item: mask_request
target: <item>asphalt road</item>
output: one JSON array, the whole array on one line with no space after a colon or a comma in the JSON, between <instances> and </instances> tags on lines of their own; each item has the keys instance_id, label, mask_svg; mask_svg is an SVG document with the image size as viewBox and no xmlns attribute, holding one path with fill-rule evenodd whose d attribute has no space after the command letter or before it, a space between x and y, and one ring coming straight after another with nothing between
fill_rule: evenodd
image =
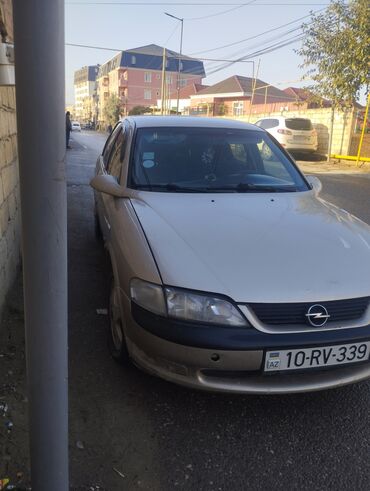
<instances>
[{"instance_id":1,"label":"asphalt road","mask_svg":"<svg viewBox=\"0 0 370 491\"><path fill-rule=\"evenodd\" d=\"M72 149L68 153L69 251L69 319L71 482L75 490L132 490L171 491L175 489L194 490L263 490L267 489L334 490L370 490L370 382L325 392L286 396L250 396L213 394L184 389L149 376L134 368L120 368L110 357L106 348L107 317L96 314L96 309L107 307L109 272L103 246L94 238L93 215L93 194L87 183L92 174L97 152L102 146L104 138L88 132L72 135ZM370 179L363 176L319 175L324 185L322 196L370 223Z\"/></svg>"}]
</instances>

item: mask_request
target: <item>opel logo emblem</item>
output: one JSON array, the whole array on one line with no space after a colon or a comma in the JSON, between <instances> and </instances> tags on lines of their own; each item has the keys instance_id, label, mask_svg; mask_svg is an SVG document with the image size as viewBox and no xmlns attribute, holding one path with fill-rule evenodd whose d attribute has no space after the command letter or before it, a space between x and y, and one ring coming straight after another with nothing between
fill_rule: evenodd
<instances>
[{"instance_id":1,"label":"opel logo emblem","mask_svg":"<svg viewBox=\"0 0 370 491\"><path fill-rule=\"evenodd\" d=\"M305 314L310 324L314 327L321 327L325 325L330 317L326 308L320 304L316 304L311 306L308 310L307 314Z\"/></svg>"}]
</instances>

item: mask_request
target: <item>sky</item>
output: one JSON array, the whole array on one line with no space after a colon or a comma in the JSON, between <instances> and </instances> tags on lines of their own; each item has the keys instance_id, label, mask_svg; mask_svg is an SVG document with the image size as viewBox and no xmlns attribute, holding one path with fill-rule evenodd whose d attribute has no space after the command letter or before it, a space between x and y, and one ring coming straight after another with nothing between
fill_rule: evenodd
<instances>
[{"instance_id":1,"label":"sky","mask_svg":"<svg viewBox=\"0 0 370 491\"><path fill-rule=\"evenodd\" d=\"M272 30L305 16L309 16L310 12L324 9L329 2L317 0L259 0L244 2L240 0L164 0L145 0L131 1L132 5L122 5L130 0L66 0L65 11L66 43L80 44L120 49L124 50L154 43L179 52L180 38L180 22L163 14L167 12L184 19L183 46L183 54L201 58L236 59L281 41L292 39L299 34L299 30L287 33L300 26L303 21L309 21L309 17L277 30ZM299 67L303 60L293 51L301 46L301 40L271 53L253 58L256 70L260 59L258 77L266 82L277 86L282 89L289 86L303 87L307 82L301 82L304 70ZM66 104L74 104L73 83L74 71L86 65L102 64L114 56L115 52L69 46L66 46ZM220 71L209 73L225 63L204 61L205 69L209 74L202 83L213 84L233 75L252 76L253 65L249 63L236 63ZM266 33L260 36L229 47L219 47L261 34ZM220 49L198 54L193 54L216 48ZM213 3L219 5L199 5L202 3Z\"/></svg>"}]
</instances>

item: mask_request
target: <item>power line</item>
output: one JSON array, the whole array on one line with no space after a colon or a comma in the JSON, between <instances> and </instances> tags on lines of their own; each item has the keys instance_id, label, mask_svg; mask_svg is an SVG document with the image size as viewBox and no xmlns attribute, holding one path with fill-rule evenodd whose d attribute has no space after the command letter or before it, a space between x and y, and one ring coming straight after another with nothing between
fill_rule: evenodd
<instances>
[{"instance_id":1,"label":"power line","mask_svg":"<svg viewBox=\"0 0 370 491\"><path fill-rule=\"evenodd\" d=\"M236 10L256 2L256 0L252 0L244 4L227 9L217 13L207 15L198 17L186 18L183 20L191 21L198 20L202 20L222 15Z\"/></svg>"},{"instance_id":2,"label":"power line","mask_svg":"<svg viewBox=\"0 0 370 491\"><path fill-rule=\"evenodd\" d=\"M115 51L119 52L124 51L122 48L118 49L119 48L111 48L98 46L81 44L71 43L65 43L66 46L77 47L92 49L111 51ZM236 62L238 61L243 62L243 60L235 60L227 59L221 58L223 59L219 59L211 58L213 59L205 58L197 58L195 59L200 61L225 62ZM176 59L180 58L180 56L176 57L177 56L171 56L172 59ZM187 60L182 55L181 59L185 61Z\"/></svg>"},{"instance_id":3,"label":"power line","mask_svg":"<svg viewBox=\"0 0 370 491\"><path fill-rule=\"evenodd\" d=\"M216 67L214 69L207 73L207 77L230 66L239 61L246 60L267 54L299 41L305 37L300 34L290 39L275 44L255 52L247 54L222 66Z\"/></svg>"},{"instance_id":4,"label":"power line","mask_svg":"<svg viewBox=\"0 0 370 491\"><path fill-rule=\"evenodd\" d=\"M287 31L286 32L275 35L260 42L254 44L248 45L247 49L249 50L258 48L265 49L263 46L274 41L279 40L279 42L284 42L283 38L298 31L301 31L301 26L294 28ZM234 52L227 55L227 58L234 58L238 56L242 53L245 53L245 47L241 49L238 49L240 50Z\"/></svg>"},{"instance_id":5,"label":"power line","mask_svg":"<svg viewBox=\"0 0 370 491\"><path fill-rule=\"evenodd\" d=\"M120 48L121 49L115 48L111 48L96 46L80 44L72 43L65 43L66 46L78 47L85 48L101 50L112 51L118 51L116 52L124 51Z\"/></svg>"},{"instance_id":6,"label":"power line","mask_svg":"<svg viewBox=\"0 0 370 491\"><path fill-rule=\"evenodd\" d=\"M206 50L190 53L190 55L195 55L199 54L208 53L225 48L233 46L260 37L263 35L276 31L284 27L286 27L290 25L300 21L308 17L311 17L311 13L295 20L268 30L253 36L231 43L214 48ZM312 13L316 13L320 12L326 9L320 9Z\"/></svg>"},{"instance_id":7,"label":"power line","mask_svg":"<svg viewBox=\"0 0 370 491\"><path fill-rule=\"evenodd\" d=\"M180 23L177 23L175 27L165 42L163 46L166 47L168 43L175 33L180 25Z\"/></svg>"},{"instance_id":8,"label":"power line","mask_svg":"<svg viewBox=\"0 0 370 491\"><path fill-rule=\"evenodd\" d=\"M102 2L93 2L89 1L87 2L66 2L66 5L97 5L138 6L170 6L174 7L179 6L231 6L242 7L246 5L244 4L236 3L232 4L228 3L204 3L200 2L194 3L176 2L178 3L168 2ZM263 2L259 3L254 3L249 5L258 6L329 6L329 3L301 3L297 2L285 3L268 3Z\"/></svg>"}]
</instances>

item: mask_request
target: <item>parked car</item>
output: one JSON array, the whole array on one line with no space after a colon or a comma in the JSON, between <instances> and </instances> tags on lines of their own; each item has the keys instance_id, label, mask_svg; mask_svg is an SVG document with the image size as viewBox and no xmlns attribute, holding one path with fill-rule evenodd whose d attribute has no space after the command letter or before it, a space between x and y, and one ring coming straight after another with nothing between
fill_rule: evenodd
<instances>
[{"instance_id":1,"label":"parked car","mask_svg":"<svg viewBox=\"0 0 370 491\"><path fill-rule=\"evenodd\" d=\"M251 393L301 392L336 387L370 378L370 226L317 196L322 186L317 178L303 175L287 152L264 131L253 125L224 119L181 117L137 117L126 118L116 125L97 161L96 174L91 182L95 194L97 230L102 233L110 256L112 273L109 307L109 339L113 358L125 362L129 359L149 373L186 386L210 390ZM273 158L264 159L263 147L269 148Z\"/></svg>"},{"instance_id":2,"label":"parked car","mask_svg":"<svg viewBox=\"0 0 370 491\"><path fill-rule=\"evenodd\" d=\"M77 131L81 132L81 126L79 122L73 121L72 124L72 131Z\"/></svg>"},{"instance_id":3,"label":"parked car","mask_svg":"<svg viewBox=\"0 0 370 491\"><path fill-rule=\"evenodd\" d=\"M317 131L313 127L311 120L305 118L281 117L262 118L254 124L264 129L277 139L276 140L287 150L312 153L317 151L318 145Z\"/></svg>"}]
</instances>

